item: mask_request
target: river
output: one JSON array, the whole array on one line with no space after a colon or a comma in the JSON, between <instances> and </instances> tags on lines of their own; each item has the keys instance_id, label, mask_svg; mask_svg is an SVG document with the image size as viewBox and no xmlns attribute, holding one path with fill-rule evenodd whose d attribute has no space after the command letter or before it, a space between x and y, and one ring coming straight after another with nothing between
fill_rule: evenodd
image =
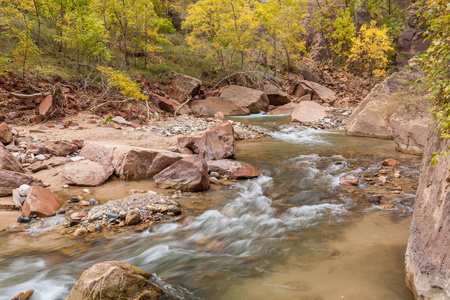
<instances>
[{"instance_id":1,"label":"river","mask_svg":"<svg viewBox=\"0 0 450 300\"><path fill-rule=\"evenodd\" d=\"M417 180L420 158L395 151L394 141L346 136L342 133L322 131L288 124L282 118L256 117L237 120L263 127L272 137L237 143L237 158L264 168L265 175L253 180L242 181L232 186L220 188L216 186L207 192L195 195L185 195L177 199L190 215L174 222L163 223L145 232L119 233L115 236L76 238L41 232L58 221L52 219L36 230L21 234L9 233L0 236L0 299L8 299L22 291L34 289L32 300L63 299L84 270L101 261L118 260L133 264L156 275L156 280L172 299L318 299L414 299L404 283L403 262L408 236L414 195L409 192L393 192L389 201L395 208L384 210L363 200L371 187L364 182L353 188L343 188L339 183L339 178L348 175L360 177L368 173L382 170L381 163L386 157L398 160L403 176ZM151 180L131 183L114 180L93 191L95 197L125 196L130 188L155 189Z\"/></svg>"}]
</instances>

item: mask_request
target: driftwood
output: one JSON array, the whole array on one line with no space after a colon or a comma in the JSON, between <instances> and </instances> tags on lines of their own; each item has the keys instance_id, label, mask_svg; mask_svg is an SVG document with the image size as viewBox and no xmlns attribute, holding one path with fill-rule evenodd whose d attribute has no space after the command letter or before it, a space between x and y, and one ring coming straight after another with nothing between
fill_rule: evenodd
<instances>
[{"instance_id":1,"label":"driftwood","mask_svg":"<svg viewBox=\"0 0 450 300\"><path fill-rule=\"evenodd\" d=\"M28 300L33 293L34 291L32 290L30 290L24 293L25 292L22 292L20 293L11 299L12 300Z\"/></svg>"},{"instance_id":2,"label":"driftwood","mask_svg":"<svg viewBox=\"0 0 450 300\"><path fill-rule=\"evenodd\" d=\"M49 95L51 95L51 93L43 93L27 94L23 94L12 92L8 92L9 96L12 96L21 99L34 99L40 97L45 97Z\"/></svg>"}]
</instances>

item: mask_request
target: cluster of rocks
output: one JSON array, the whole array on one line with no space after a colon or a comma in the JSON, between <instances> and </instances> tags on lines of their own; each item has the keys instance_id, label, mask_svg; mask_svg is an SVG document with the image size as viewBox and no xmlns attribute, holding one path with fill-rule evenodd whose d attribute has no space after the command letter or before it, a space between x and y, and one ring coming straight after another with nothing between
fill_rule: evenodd
<instances>
[{"instance_id":1,"label":"cluster of rocks","mask_svg":"<svg viewBox=\"0 0 450 300\"><path fill-rule=\"evenodd\" d=\"M343 109L329 108L325 117L312 121L308 121L302 122L302 125L318 129L335 130L344 131L346 127L347 122L349 118L352 114L354 109L352 108L341 108Z\"/></svg>"},{"instance_id":2,"label":"cluster of rocks","mask_svg":"<svg viewBox=\"0 0 450 300\"><path fill-rule=\"evenodd\" d=\"M381 168L374 170L369 170L357 176L351 175L345 176L340 178L340 183L344 190L352 195L350 198L367 205L375 205L379 208L388 210L396 208L397 203L399 199L399 195L403 193L408 194L414 194L417 187L418 178L416 178L411 174L404 174L395 159L389 158L391 159L385 159L381 164ZM408 199L399 204L406 205L412 205L411 201L414 199ZM364 193L358 189L354 189L357 187L364 187Z\"/></svg>"},{"instance_id":3,"label":"cluster of rocks","mask_svg":"<svg viewBox=\"0 0 450 300\"><path fill-rule=\"evenodd\" d=\"M122 199L108 201L100 206L95 199L83 200L83 196L73 197L69 200L58 210L57 214L66 216L67 222L61 225L67 228L70 228L69 232L76 236L83 236L91 232L101 231L103 228L111 229L117 226L120 227L137 225L141 223L145 223L149 226L154 222L181 215L182 211L179 203L176 201L167 197L159 195L156 192L150 191L143 194L135 194Z\"/></svg>"},{"instance_id":4,"label":"cluster of rocks","mask_svg":"<svg viewBox=\"0 0 450 300\"><path fill-rule=\"evenodd\" d=\"M168 122L157 122L148 124L138 128L130 128L130 130L140 130L161 136L168 137L166 136L190 135L199 133L215 126L222 121L210 118L205 119L192 117L193 116L182 116L171 120ZM239 122L230 120L234 128L236 134L235 138L239 140L259 138L265 136L265 133L253 126Z\"/></svg>"}]
</instances>

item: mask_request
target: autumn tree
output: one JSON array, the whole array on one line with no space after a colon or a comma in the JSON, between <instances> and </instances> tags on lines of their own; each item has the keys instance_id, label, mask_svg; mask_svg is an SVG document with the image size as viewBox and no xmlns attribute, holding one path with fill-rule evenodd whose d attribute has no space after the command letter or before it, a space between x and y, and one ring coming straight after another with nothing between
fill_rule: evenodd
<instances>
[{"instance_id":1,"label":"autumn tree","mask_svg":"<svg viewBox=\"0 0 450 300\"><path fill-rule=\"evenodd\" d=\"M450 6L447 0L423 0L423 11L422 15L426 21L428 28L426 33L431 42L430 46L422 56L418 60L421 64L427 75L427 81L429 89L435 100L435 104L431 109L431 113L437 126L436 130L441 130L441 138L446 139L450 139L450 44ZM447 156L449 151L444 151L440 153L434 153L432 162L434 166L438 163L439 155Z\"/></svg>"},{"instance_id":2,"label":"autumn tree","mask_svg":"<svg viewBox=\"0 0 450 300\"><path fill-rule=\"evenodd\" d=\"M305 43L303 39L305 31L302 25L302 21L305 16L305 12L306 2L295 0L270 0L269 2L257 4L256 13L265 30L262 39L265 50L268 54L274 57L276 63L278 60L280 50L286 55L288 69L291 67L291 55L301 55L305 50Z\"/></svg>"},{"instance_id":3,"label":"autumn tree","mask_svg":"<svg viewBox=\"0 0 450 300\"><path fill-rule=\"evenodd\" d=\"M14 45L12 53L6 53L4 52L1 54L3 62L9 62L8 55L12 56L12 60L21 67L23 80L24 79L26 70L30 63L39 58L40 51L37 45L33 39L33 35L35 23L29 14L33 9L32 2L28 1L14 0L0 0L0 23L4 24L8 24L9 28L5 31L4 36Z\"/></svg>"},{"instance_id":4,"label":"autumn tree","mask_svg":"<svg viewBox=\"0 0 450 300\"><path fill-rule=\"evenodd\" d=\"M373 75L381 78L386 76L386 68L388 64L388 52L393 50L390 39L388 35L388 30L386 27L382 28L377 27L375 22L373 21L369 24L364 24L359 31L359 35L352 40L353 44L350 51L350 55L347 62L350 68L359 71L368 71Z\"/></svg>"},{"instance_id":5,"label":"autumn tree","mask_svg":"<svg viewBox=\"0 0 450 300\"><path fill-rule=\"evenodd\" d=\"M254 46L256 36L256 31L259 24L253 12L250 2L243 0L201 0L196 3L188 6L188 16L186 20L183 24L183 28L189 31L187 39L189 45L195 50L205 50L210 55L215 55L218 59L221 68L226 71L230 70L236 53L241 54L241 68L244 68L245 51Z\"/></svg>"}]
</instances>

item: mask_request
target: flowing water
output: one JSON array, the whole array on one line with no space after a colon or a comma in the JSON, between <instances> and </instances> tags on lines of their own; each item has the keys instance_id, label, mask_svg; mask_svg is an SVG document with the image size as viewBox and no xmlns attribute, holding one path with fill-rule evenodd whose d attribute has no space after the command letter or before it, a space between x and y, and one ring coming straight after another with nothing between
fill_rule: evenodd
<instances>
[{"instance_id":1,"label":"flowing water","mask_svg":"<svg viewBox=\"0 0 450 300\"><path fill-rule=\"evenodd\" d=\"M211 191L178 199L191 215L172 223L164 223L144 232L124 233L102 238L70 238L54 234L38 234L32 230L23 235L9 234L0 236L0 299L8 299L22 291L34 288L33 300L64 299L82 272L97 262L112 260L128 262L156 275L156 280L173 299L413 299L404 283L403 258L407 242L413 194L397 193L394 200L395 208L387 211L362 203L339 185L339 178L347 175L360 176L366 172L378 170L383 159L390 157L397 159L400 163L404 176L417 177L420 158L395 152L393 141L365 138L347 137L341 133L320 131L303 127L283 124L284 119L262 118L239 119L265 128L273 137L237 143L237 159L252 163L264 169L266 174L254 180L242 181L235 185L220 189L215 186ZM112 190L114 195L120 194L117 190L131 188L155 188L151 181L132 183L112 181L98 191ZM47 220L40 228L50 228L61 221L57 217ZM363 194L367 187L362 184L357 188L356 195Z\"/></svg>"}]
</instances>

